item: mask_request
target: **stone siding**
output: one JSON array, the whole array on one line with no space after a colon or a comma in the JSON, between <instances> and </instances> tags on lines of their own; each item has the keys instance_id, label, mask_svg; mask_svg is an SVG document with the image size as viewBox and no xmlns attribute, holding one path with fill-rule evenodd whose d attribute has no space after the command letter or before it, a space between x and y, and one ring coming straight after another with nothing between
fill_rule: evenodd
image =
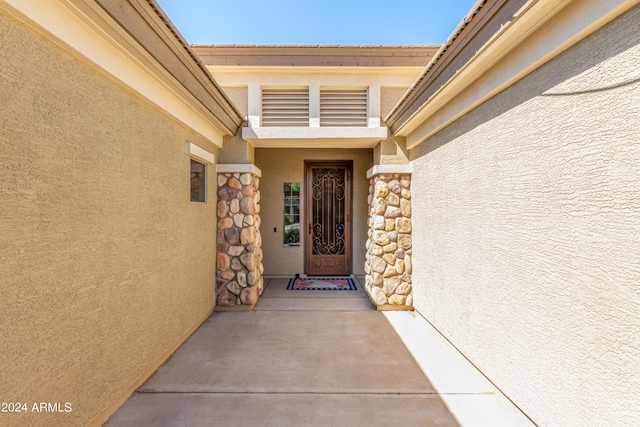
<instances>
[{"instance_id":1,"label":"stone siding","mask_svg":"<svg viewBox=\"0 0 640 427\"><path fill-rule=\"evenodd\" d=\"M263 290L263 255L261 247L262 241L260 230L260 204L259 177L249 173L219 173L218 178L217 230L216 284L217 306L255 305Z\"/></svg>"},{"instance_id":2,"label":"stone siding","mask_svg":"<svg viewBox=\"0 0 640 427\"><path fill-rule=\"evenodd\" d=\"M412 307L413 302L411 274L412 270L411 256L412 242L410 175L406 174L379 174L370 178L369 197L368 239L366 245L365 283L367 292L373 303L377 306L393 306Z\"/></svg>"}]
</instances>

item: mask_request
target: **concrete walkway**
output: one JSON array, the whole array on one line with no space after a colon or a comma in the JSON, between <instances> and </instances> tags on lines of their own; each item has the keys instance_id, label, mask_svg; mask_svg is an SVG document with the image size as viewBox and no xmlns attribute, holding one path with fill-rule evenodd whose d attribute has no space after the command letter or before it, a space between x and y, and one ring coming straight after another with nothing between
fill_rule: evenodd
<instances>
[{"instance_id":1,"label":"concrete walkway","mask_svg":"<svg viewBox=\"0 0 640 427\"><path fill-rule=\"evenodd\" d=\"M107 426L425 426L528 426L533 425L420 316L412 312L379 312L374 310L359 283L357 291L287 291L285 279L271 279L254 312L215 312L108 421Z\"/></svg>"}]
</instances>

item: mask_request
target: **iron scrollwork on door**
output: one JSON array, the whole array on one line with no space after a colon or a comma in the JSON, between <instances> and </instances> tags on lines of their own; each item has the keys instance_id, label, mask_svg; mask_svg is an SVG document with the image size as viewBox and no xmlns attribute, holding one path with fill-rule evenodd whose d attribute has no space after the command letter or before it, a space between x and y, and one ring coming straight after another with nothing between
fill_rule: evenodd
<instances>
[{"instance_id":1,"label":"iron scrollwork on door","mask_svg":"<svg viewBox=\"0 0 640 427\"><path fill-rule=\"evenodd\" d=\"M312 175L312 253L320 255L342 255L345 251L345 189L346 173L345 169L333 168L314 168Z\"/></svg>"}]
</instances>

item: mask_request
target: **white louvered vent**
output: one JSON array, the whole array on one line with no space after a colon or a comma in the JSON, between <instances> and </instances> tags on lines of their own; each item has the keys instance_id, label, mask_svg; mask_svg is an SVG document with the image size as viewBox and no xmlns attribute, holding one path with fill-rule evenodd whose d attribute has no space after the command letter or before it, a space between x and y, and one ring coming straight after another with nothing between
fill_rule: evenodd
<instances>
[{"instance_id":1,"label":"white louvered vent","mask_svg":"<svg viewBox=\"0 0 640 427\"><path fill-rule=\"evenodd\" d=\"M308 88L291 89L270 89L262 88L262 126L309 126L309 92Z\"/></svg>"},{"instance_id":2,"label":"white louvered vent","mask_svg":"<svg viewBox=\"0 0 640 427\"><path fill-rule=\"evenodd\" d=\"M367 89L328 90L320 89L320 126L367 126Z\"/></svg>"}]
</instances>

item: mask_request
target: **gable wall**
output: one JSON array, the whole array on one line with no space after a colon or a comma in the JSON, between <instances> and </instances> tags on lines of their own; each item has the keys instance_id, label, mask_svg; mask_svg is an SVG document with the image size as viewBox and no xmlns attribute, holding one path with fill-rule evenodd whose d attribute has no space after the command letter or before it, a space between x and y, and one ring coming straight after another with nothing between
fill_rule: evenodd
<instances>
[{"instance_id":1,"label":"gable wall","mask_svg":"<svg viewBox=\"0 0 640 427\"><path fill-rule=\"evenodd\" d=\"M410 151L413 165L414 306L539 425L632 425L640 423L636 393L640 386L639 296L640 268L640 183L637 176L640 169L640 86L637 65L640 61L640 8L636 8Z\"/></svg>"},{"instance_id":2,"label":"gable wall","mask_svg":"<svg viewBox=\"0 0 640 427\"><path fill-rule=\"evenodd\" d=\"M187 140L215 153L214 147L176 121L82 63L6 15L0 14L0 94L0 182L0 302L2 347L0 393L3 399L19 402L70 402L72 413L0 414L1 425L86 425L173 348L212 311L214 303L215 263L215 190L209 192L211 199L207 205L189 203L189 159L184 146ZM215 172L210 168L209 189L215 189Z\"/></svg>"}]
</instances>

